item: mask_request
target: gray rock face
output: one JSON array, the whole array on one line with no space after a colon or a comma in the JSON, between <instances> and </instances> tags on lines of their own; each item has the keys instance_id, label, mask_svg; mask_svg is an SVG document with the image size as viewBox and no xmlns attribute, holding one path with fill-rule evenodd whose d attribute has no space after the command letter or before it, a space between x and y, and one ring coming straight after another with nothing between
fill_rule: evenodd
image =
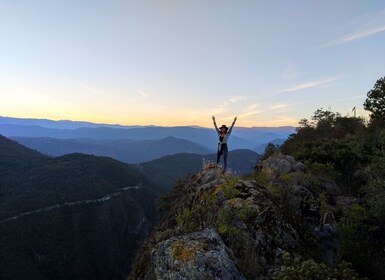
<instances>
[{"instance_id":1,"label":"gray rock face","mask_svg":"<svg viewBox=\"0 0 385 280\"><path fill-rule=\"evenodd\" d=\"M262 168L264 171L268 171L277 175L286 174L290 172L300 172L304 171L305 167L303 163L295 161L294 157L287 155L281 155L277 154L272 156L268 158L262 162Z\"/></svg>"},{"instance_id":2,"label":"gray rock face","mask_svg":"<svg viewBox=\"0 0 385 280\"><path fill-rule=\"evenodd\" d=\"M153 256L154 262L154 271L157 279L217 279L230 280L245 279L240 272L239 272L233 259L231 250L227 248L218 234L213 229L205 229L205 230L171 238L158 244Z\"/></svg>"},{"instance_id":3,"label":"gray rock face","mask_svg":"<svg viewBox=\"0 0 385 280\"><path fill-rule=\"evenodd\" d=\"M271 157L263 161L262 166L263 166L263 170L267 170L273 173L280 174L285 174L290 172L292 168L292 165L289 160L283 157Z\"/></svg>"},{"instance_id":4,"label":"gray rock face","mask_svg":"<svg viewBox=\"0 0 385 280\"><path fill-rule=\"evenodd\" d=\"M203 185L209 183L210 183L216 179L217 177L218 179L218 169L217 169L215 164L210 164L205 167L206 168L205 172L198 174L198 182Z\"/></svg>"},{"instance_id":5,"label":"gray rock face","mask_svg":"<svg viewBox=\"0 0 385 280\"><path fill-rule=\"evenodd\" d=\"M298 162L294 164L293 165L292 167L293 171L297 172L304 171L305 167L303 163L299 162Z\"/></svg>"},{"instance_id":6,"label":"gray rock face","mask_svg":"<svg viewBox=\"0 0 385 280\"><path fill-rule=\"evenodd\" d=\"M340 195L341 191L339 187L335 182L327 179L321 181L321 187L325 189L327 192L338 195L339 193Z\"/></svg>"},{"instance_id":7,"label":"gray rock face","mask_svg":"<svg viewBox=\"0 0 385 280\"><path fill-rule=\"evenodd\" d=\"M273 181L284 190L286 189L286 203L293 209L298 212L300 211L301 207L301 200L306 196L311 197L314 195L304 186L308 184L304 178L304 173L305 167L303 163L295 161L294 157L288 155L276 154L262 161L263 171L270 175L270 179ZM283 178L287 180L282 180L282 175L288 175Z\"/></svg>"},{"instance_id":8,"label":"gray rock face","mask_svg":"<svg viewBox=\"0 0 385 280\"><path fill-rule=\"evenodd\" d=\"M301 200L302 200L304 196L311 197L313 197L313 195L306 187L299 185L295 185L291 187L291 191L290 192L287 196L287 201L286 201L291 207L293 209L300 211L301 204Z\"/></svg>"}]
</instances>

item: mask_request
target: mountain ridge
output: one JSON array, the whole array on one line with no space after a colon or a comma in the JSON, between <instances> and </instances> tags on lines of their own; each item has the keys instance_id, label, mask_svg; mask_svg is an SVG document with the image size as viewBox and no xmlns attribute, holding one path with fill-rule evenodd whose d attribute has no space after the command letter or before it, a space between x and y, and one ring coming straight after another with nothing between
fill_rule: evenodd
<instances>
[{"instance_id":1,"label":"mountain ridge","mask_svg":"<svg viewBox=\"0 0 385 280\"><path fill-rule=\"evenodd\" d=\"M197 125L170 126L145 125L128 125L118 124L98 123L86 121L66 120L65 119L55 120L44 118L18 118L14 117L0 116L0 124L17 124L22 125L41 124L37 126L46 127L56 127L61 124L65 124L63 127L71 128L80 127L99 127L103 126L110 127L126 128L143 127L186 127L205 128L209 128ZM249 127L237 127L243 129L253 129L257 128L264 129L293 129L293 126L253 126Z\"/></svg>"},{"instance_id":2,"label":"mountain ridge","mask_svg":"<svg viewBox=\"0 0 385 280\"><path fill-rule=\"evenodd\" d=\"M44 154L52 156L60 156L71 153L78 153L91 154L99 156L105 156L113 158L126 163L137 163L151 160L165 156L183 152L187 152L199 154L206 154L211 151L194 142L169 136L158 140L148 140L112 139L108 140L102 139L60 139L48 137L38 138L16 137L10 137L19 143L26 146L37 150Z\"/></svg>"},{"instance_id":3,"label":"mountain ridge","mask_svg":"<svg viewBox=\"0 0 385 280\"><path fill-rule=\"evenodd\" d=\"M20 157L44 158L46 157L42 154L32 149L26 147L17 143L16 142L9 139L0 134L0 155L1 159Z\"/></svg>"},{"instance_id":4,"label":"mountain ridge","mask_svg":"<svg viewBox=\"0 0 385 280\"><path fill-rule=\"evenodd\" d=\"M81 122L74 125L58 125L54 120L52 123L44 121L40 122L36 120L29 122L25 120L19 121L15 119L0 118L0 133L8 137L48 137L64 139L79 138L108 139L154 140L158 140L170 136L194 142L205 147L207 149L212 149L217 140L217 136L212 128L193 126L170 126L166 127L160 126L129 126L101 125ZM244 148L252 149L260 144L266 143L277 138L286 138L291 134L295 132L295 128L287 126L281 127L256 127L248 128L235 126L232 134L231 147L235 149Z\"/></svg>"}]
</instances>

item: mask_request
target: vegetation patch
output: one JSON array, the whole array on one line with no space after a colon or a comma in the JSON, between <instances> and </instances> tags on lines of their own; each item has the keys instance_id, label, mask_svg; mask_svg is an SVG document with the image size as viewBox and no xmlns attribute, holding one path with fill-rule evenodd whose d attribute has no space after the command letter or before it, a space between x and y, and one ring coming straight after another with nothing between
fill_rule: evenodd
<instances>
[{"instance_id":1,"label":"vegetation patch","mask_svg":"<svg viewBox=\"0 0 385 280\"><path fill-rule=\"evenodd\" d=\"M185 208L177 210L176 219L178 227L184 230L188 231L192 231L196 229L197 227L197 222L194 215L193 211L187 208Z\"/></svg>"},{"instance_id":2,"label":"vegetation patch","mask_svg":"<svg viewBox=\"0 0 385 280\"><path fill-rule=\"evenodd\" d=\"M341 247L339 257L343 261L350 262L359 273L374 279L384 279L385 271L383 264L385 260L384 253L385 241L385 183L385 159L385 76L377 81L372 90L367 93L367 98L364 104L364 108L372 113L369 120L353 116L343 116L339 113L323 109L316 110L310 120L304 119L300 121L296 134L291 135L281 147L283 153L288 154L305 163L305 174L309 182L309 188L318 201L318 205L321 216L326 211L336 208L337 228ZM336 205L336 193L343 197L350 198L355 203L347 202L342 205ZM337 185L333 186L329 183L334 181ZM332 189L327 189L329 184Z\"/></svg>"},{"instance_id":3,"label":"vegetation patch","mask_svg":"<svg viewBox=\"0 0 385 280\"><path fill-rule=\"evenodd\" d=\"M236 184L238 181L238 179L234 177L230 177L226 178L226 184L225 182L222 188L222 192L223 192L226 199L231 199L237 197L240 193L240 191L235 188Z\"/></svg>"},{"instance_id":4,"label":"vegetation patch","mask_svg":"<svg viewBox=\"0 0 385 280\"><path fill-rule=\"evenodd\" d=\"M219 212L217 217L217 221L215 223L215 227L220 235L227 237L231 236L235 236L240 232L238 228L235 226L233 221L234 217L234 212L231 207L226 207L225 205Z\"/></svg>"},{"instance_id":5,"label":"vegetation patch","mask_svg":"<svg viewBox=\"0 0 385 280\"><path fill-rule=\"evenodd\" d=\"M257 171L253 173L252 179L254 179L257 183L258 185L262 186L266 186L269 181L269 177L267 173L263 171Z\"/></svg>"},{"instance_id":6,"label":"vegetation patch","mask_svg":"<svg viewBox=\"0 0 385 280\"><path fill-rule=\"evenodd\" d=\"M274 279L295 280L306 280L310 279L314 280L335 279L343 280L362 279L368 279L366 278L360 278L357 272L351 268L351 264L346 262L342 262L336 269L330 268L324 263L318 263L311 259L305 261L293 263L292 265L286 266L282 266L280 270L276 273Z\"/></svg>"},{"instance_id":7,"label":"vegetation patch","mask_svg":"<svg viewBox=\"0 0 385 280\"><path fill-rule=\"evenodd\" d=\"M248 279L258 279L260 275L261 269L262 271L259 261L260 256L259 251L257 244L256 244L250 240L245 240L247 241L242 242L241 256L239 257L238 258L238 265L244 276Z\"/></svg>"},{"instance_id":8,"label":"vegetation patch","mask_svg":"<svg viewBox=\"0 0 385 280\"><path fill-rule=\"evenodd\" d=\"M241 206L235 208L237 218L242 221L246 223L253 221L258 215L259 211L257 210L259 209L254 206L249 205L245 203L244 203L240 205Z\"/></svg>"}]
</instances>

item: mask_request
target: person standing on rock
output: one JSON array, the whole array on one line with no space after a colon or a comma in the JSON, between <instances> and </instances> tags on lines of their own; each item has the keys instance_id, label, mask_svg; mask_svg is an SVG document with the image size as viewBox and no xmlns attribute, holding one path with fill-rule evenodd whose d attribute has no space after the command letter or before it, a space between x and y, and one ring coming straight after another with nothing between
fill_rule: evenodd
<instances>
[{"instance_id":1,"label":"person standing on rock","mask_svg":"<svg viewBox=\"0 0 385 280\"><path fill-rule=\"evenodd\" d=\"M221 156L223 155L224 165L223 172L225 172L227 165L228 149L227 142L230 135L237 119L237 117L235 117L233 122L230 128L229 129L226 125L222 125L219 129L216 123L215 116L212 116L213 121L215 129L218 135L218 139L217 158L217 164L219 164Z\"/></svg>"}]
</instances>

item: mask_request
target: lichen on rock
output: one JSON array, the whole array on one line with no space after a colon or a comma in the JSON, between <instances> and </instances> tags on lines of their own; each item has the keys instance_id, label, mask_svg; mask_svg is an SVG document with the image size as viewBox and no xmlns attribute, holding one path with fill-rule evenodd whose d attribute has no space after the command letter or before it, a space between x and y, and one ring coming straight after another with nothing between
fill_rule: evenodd
<instances>
[{"instance_id":1,"label":"lichen on rock","mask_svg":"<svg viewBox=\"0 0 385 280\"><path fill-rule=\"evenodd\" d=\"M155 274L157 279L209 279L240 280L244 278L237 268L235 260L229 254L230 249L227 248L218 234L212 229L205 229L205 230L174 237L168 239L159 243L153 255L154 267Z\"/></svg>"}]
</instances>

